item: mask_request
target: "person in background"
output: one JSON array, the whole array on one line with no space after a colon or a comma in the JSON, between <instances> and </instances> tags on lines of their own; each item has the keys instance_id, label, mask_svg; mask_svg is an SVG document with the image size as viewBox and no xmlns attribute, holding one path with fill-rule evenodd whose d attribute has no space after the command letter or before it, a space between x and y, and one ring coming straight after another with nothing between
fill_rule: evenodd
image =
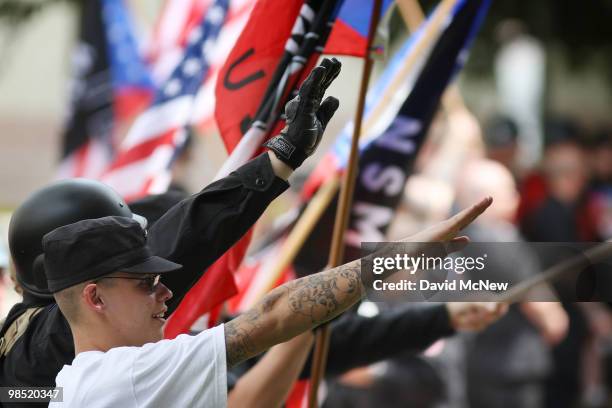
<instances>
[{"instance_id":1,"label":"person in background","mask_svg":"<svg viewBox=\"0 0 612 408\"><path fill-rule=\"evenodd\" d=\"M463 339L462 347L465 354L466 392L467 406L472 408L505 407L539 408L544 404L544 385L551 368L551 347L563 340L568 330L568 318L561 304L543 295L542 301L525 301L511 306L508 314L482 332ZM536 254L525 246L518 247L510 244L505 248L503 243L522 242L518 229L513 223L519 199L515 183L510 171L499 163L489 160L477 160L466 165L461 173L457 187L457 205L460 206L482 191L486 191L494 197L495 203L487 213L468 228L474 242L495 243L486 249L488 255L487 268L491 279L503 281L504 279L525 280L541 272ZM472 248L466 248L462 254L469 256L480 256ZM514 249L521 251L515 256L510 255Z\"/></svg>"},{"instance_id":2,"label":"person in background","mask_svg":"<svg viewBox=\"0 0 612 408\"><path fill-rule=\"evenodd\" d=\"M520 229L527 240L535 242L573 242L590 241L596 239L595 228L589 217L585 217L585 199L590 177L590 172L584 148L580 143L582 132L576 123L566 118L555 118L547 120L546 137L547 142L540 171L525 180L519 212ZM563 301L563 305L569 317L569 325L567 337L553 348L553 362L551 374L547 381L545 407L560 408L573 406L581 399L581 372L585 347L588 337L588 322L585 310L576 303ZM576 281L573 276L565 276L553 284L561 299L573 298L576 294ZM568 255L562 252L539 257L543 268L550 267Z\"/></svg>"},{"instance_id":3,"label":"person in background","mask_svg":"<svg viewBox=\"0 0 612 408\"><path fill-rule=\"evenodd\" d=\"M486 156L490 159L498 162L505 166L517 179L519 174L516 164L516 160L518 152L518 141L519 133L517 125L511 118L503 116L496 116L487 123L484 133L484 137L486 152Z\"/></svg>"},{"instance_id":4,"label":"person in background","mask_svg":"<svg viewBox=\"0 0 612 408\"><path fill-rule=\"evenodd\" d=\"M586 148L592 175L589 186L587 209L593 219L596 226L596 233L601 240L607 240L612 239L612 127L607 127L602 129L590 140Z\"/></svg>"}]
</instances>

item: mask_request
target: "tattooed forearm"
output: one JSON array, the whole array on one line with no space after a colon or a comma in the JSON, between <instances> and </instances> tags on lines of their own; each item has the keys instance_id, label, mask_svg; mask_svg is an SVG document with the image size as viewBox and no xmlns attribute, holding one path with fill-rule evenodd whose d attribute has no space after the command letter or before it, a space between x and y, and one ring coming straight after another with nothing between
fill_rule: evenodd
<instances>
[{"instance_id":1,"label":"tattooed forearm","mask_svg":"<svg viewBox=\"0 0 612 408\"><path fill-rule=\"evenodd\" d=\"M265 340L258 338L258 333L265 330L266 320L262 319L262 315L271 311L277 302L283 295L284 291L280 288L266 295L261 303L256 306L225 325L226 359L228 368L258 354L267 348Z\"/></svg>"},{"instance_id":2,"label":"tattooed forearm","mask_svg":"<svg viewBox=\"0 0 612 408\"><path fill-rule=\"evenodd\" d=\"M231 366L262 352L273 345L280 343L335 317L358 301L362 294L362 286L360 274L360 261L355 261L336 268L293 281L274 289L255 307L225 325L226 353L228 366Z\"/></svg>"},{"instance_id":3,"label":"tattooed forearm","mask_svg":"<svg viewBox=\"0 0 612 408\"><path fill-rule=\"evenodd\" d=\"M333 318L358 300L361 295L360 263L353 262L334 269L307 277L288 284L290 289L289 302L290 307L293 312L308 317L311 323L318 325ZM351 303L347 307L347 301Z\"/></svg>"},{"instance_id":4,"label":"tattooed forearm","mask_svg":"<svg viewBox=\"0 0 612 408\"><path fill-rule=\"evenodd\" d=\"M241 325L241 319L235 319L225 324L226 358L228 368L250 357L256 348L251 335L251 331L249 328L248 320L252 320L256 317L253 313L250 317L244 316L256 311L250 311L243 315L247 320Z\"/></svg>"}]
</instances>

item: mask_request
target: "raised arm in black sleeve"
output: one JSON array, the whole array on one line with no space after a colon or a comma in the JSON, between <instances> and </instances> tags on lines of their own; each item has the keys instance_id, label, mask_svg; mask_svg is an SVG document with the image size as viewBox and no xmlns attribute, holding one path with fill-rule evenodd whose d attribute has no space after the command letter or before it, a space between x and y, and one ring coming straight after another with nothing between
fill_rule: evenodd
<instances>
[{"instance_id":1,"label":"raised arm in black sleeve","mask_svg":"<svg viewBox=\"0 0 612 408\"><path fill-rule=\"evenodd\" d=\"M287 182L275 176L268 157L265 153L243 166L229 176L207 187L199 193L186 199L168 211L149 231L149 242L155 253L183 264L184 268L164 282L176 294L169 305L171 311L177 306L180 300L191 286L209 266L240 238L256 221L271 201L284 191L288 186ZM54 386L55 377L64 364L68 364L74 359L74 346L69 326L56 304L45 304L37 315L30 320L24 333L4 357L0 356L0 386ZM26 294L23 302L12 308L2 330L26 310L39 304Z\"/></svg>"},{"instance_id":2,"label":"raised arm in black sleeve","mask_svg":"<svg viewBox=\"0 0 612 408\"><path fill-rule=\"evenodd\" d=\"M374 317L366 317L353 313L346 313L333 322L327 364L326 375L339 375L351 369L373 363L393 357L402 352L421 352L438 339L454 334L445 305L425 305L407 304L392 310L384 310ZM300 377L309 378L312 354L307 361Z\"/></svg>"},{"instance_id":3,"label":"raised arm in black sleeve","mask_svg":"<svg viewBox=\"0 0 612 408\"><path fill-rule=\"evenodd\" d=\"M168 303L169 313L174 311L186 293L208 267L220 257L248 231L272 201L289 187L288 183L275 175L267 154L263 154L249 162L227 177L211 184L201 191L178 204L171 209L150 228L148 241L155 254L183 265L183 269L175 273L164 276L164 284L172 290L174 296Z\"/></svg>"}]
</instances>

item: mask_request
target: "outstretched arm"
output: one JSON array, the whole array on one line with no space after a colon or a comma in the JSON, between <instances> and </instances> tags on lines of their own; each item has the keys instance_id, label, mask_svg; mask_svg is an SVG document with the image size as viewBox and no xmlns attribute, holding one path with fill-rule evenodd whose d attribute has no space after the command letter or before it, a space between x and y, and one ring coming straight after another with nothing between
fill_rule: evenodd
<instances>
[{"instance_id":1,"label":"outstretched arm","mask_svg":"<svg viewBox=\"0 0 612 408\"><path fill-rule=\"evenodd\" d=\"M361 277L361 260L356 260L344 265L287 283L271 291L256 306L225 325L227 364L231 366L262 352L272 346L285 341L304 331L309 330L337 316L361 299L365 287ZM450 218L406 240L417 242L453 241L458 239L468 240L464 237L456 238L456 234L470 223L490 205L492 200L488 198Z\"/></svg>"}]
</instances>

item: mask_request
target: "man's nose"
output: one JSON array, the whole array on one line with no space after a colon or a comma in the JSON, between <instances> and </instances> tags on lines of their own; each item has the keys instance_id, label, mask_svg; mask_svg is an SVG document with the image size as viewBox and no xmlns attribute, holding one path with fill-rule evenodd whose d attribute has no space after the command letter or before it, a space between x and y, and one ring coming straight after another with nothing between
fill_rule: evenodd
<instances>
[{"instance_id":1,"label":"man's nose","mask_svg":"<svg viewBox=\"0 0 612 408\"><path fill-rule=\"evenodd\" d=\"M156 296L157 300L161 302L165 302L172 298L173 294L171 290L161 282L159 282L156 288Z\"/></svg>"}]
</instances>

